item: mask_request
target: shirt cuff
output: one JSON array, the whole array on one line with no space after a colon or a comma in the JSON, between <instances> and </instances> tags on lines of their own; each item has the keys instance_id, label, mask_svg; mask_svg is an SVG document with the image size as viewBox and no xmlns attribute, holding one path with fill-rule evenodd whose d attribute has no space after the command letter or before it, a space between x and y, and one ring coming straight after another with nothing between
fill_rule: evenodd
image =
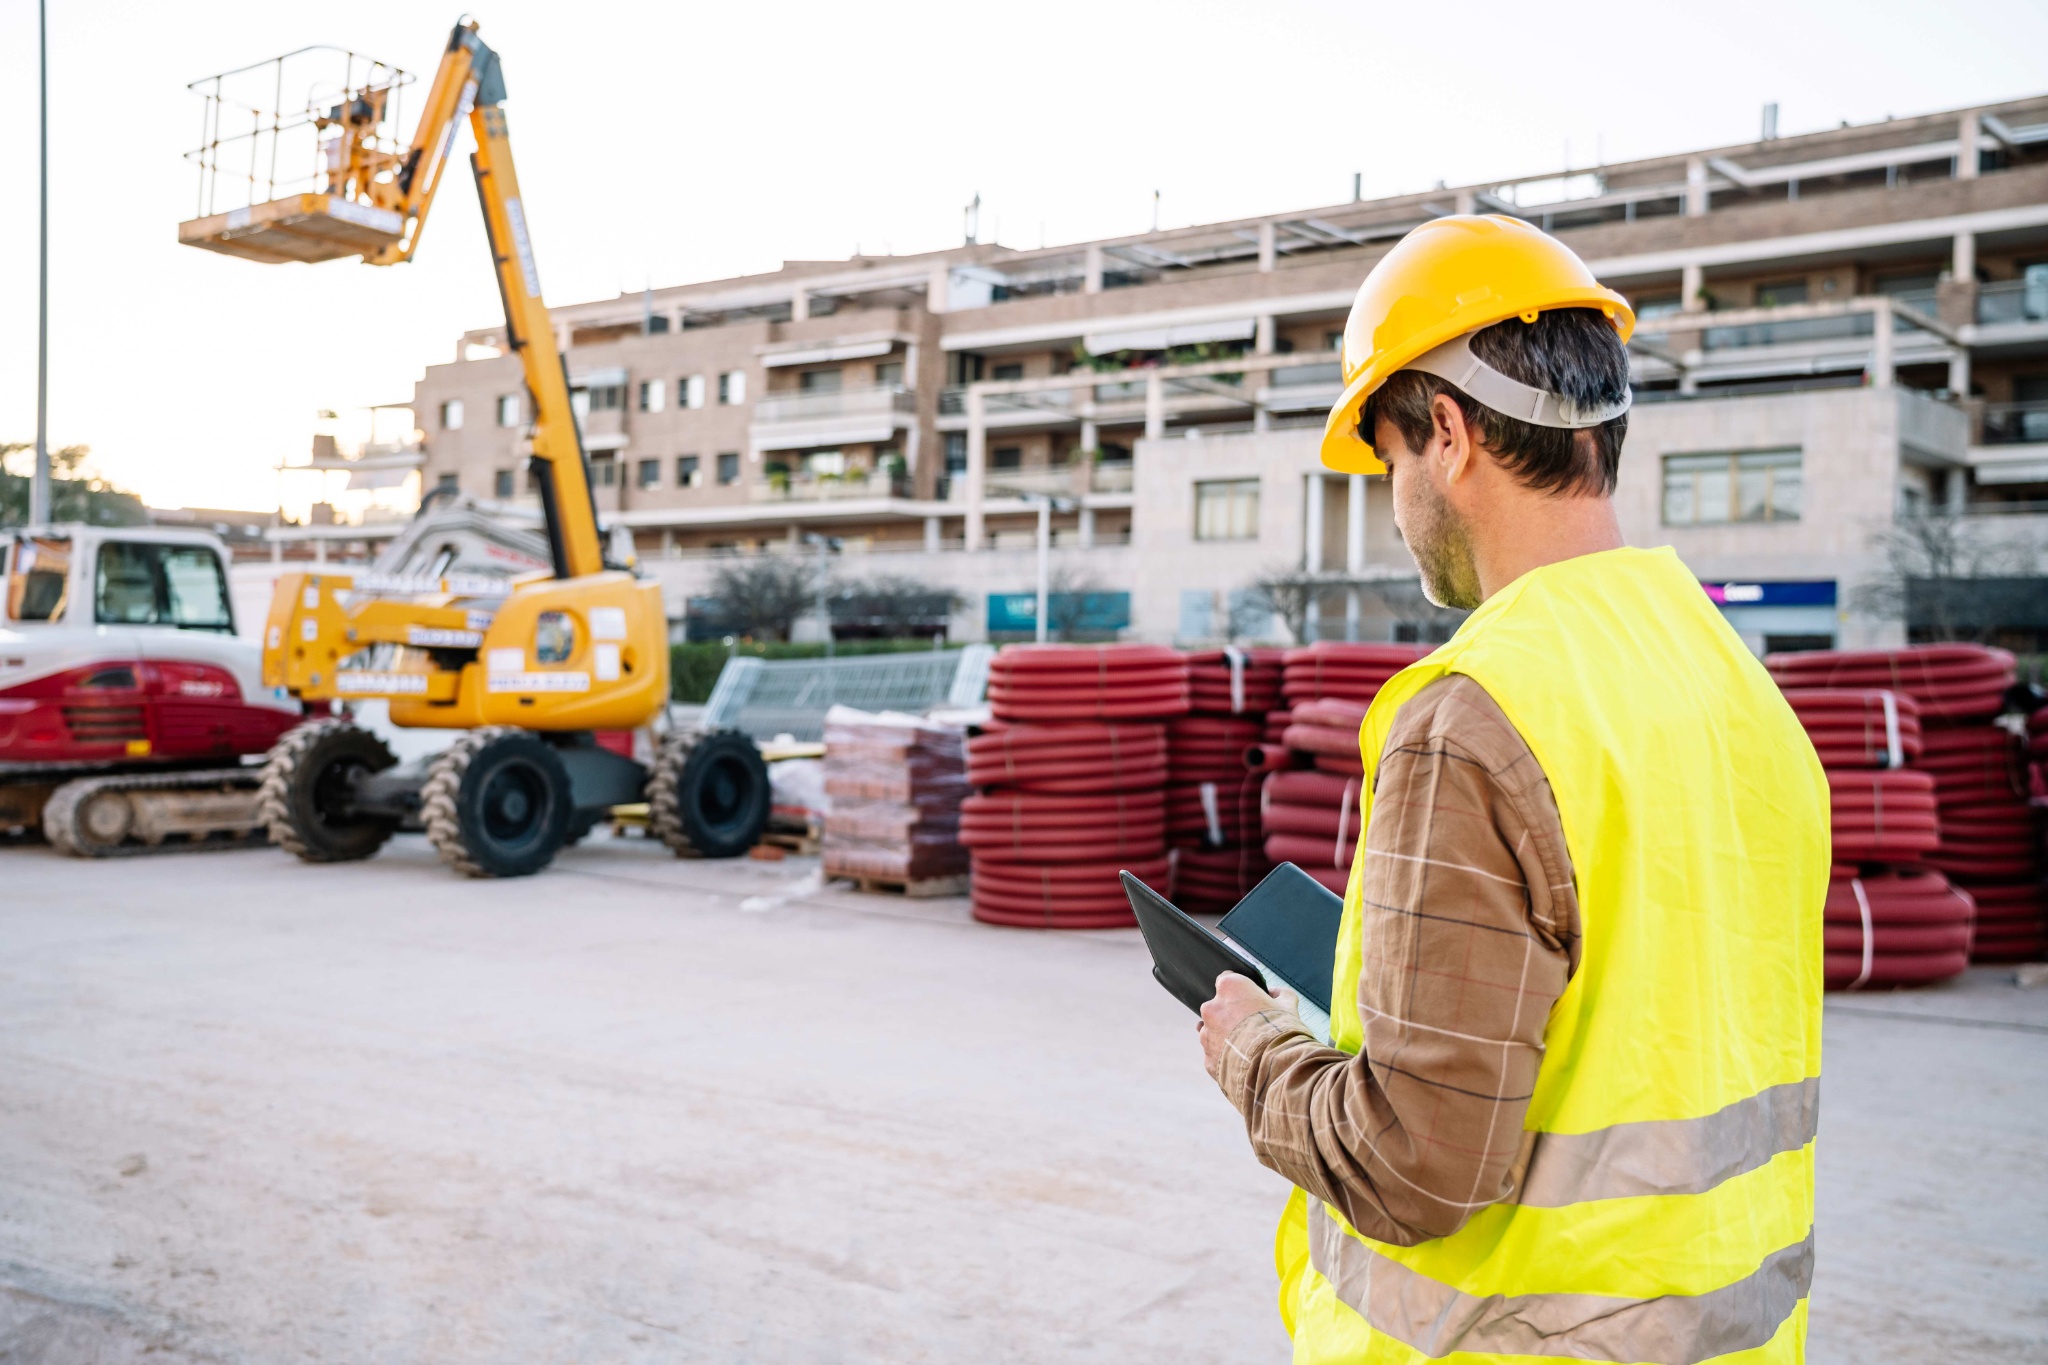
<instances>
[{"instance_id":1,"label":"shirt cuff","mask_svg":"<svg viewBox=\"0 0 2048 1365\"><path fill-rule=\"evenodd\" d=\"M1260 1060L1271 1047L1290 1038L1304 1039L1312 1046L1320 1046L1295 1012L1277 1008L1261 1010L1241 1021L1226 1040L1218 1077L1219 1087L1242 1116L1252 1112L1261 1071Z\"/></svg>"}]
</instances>

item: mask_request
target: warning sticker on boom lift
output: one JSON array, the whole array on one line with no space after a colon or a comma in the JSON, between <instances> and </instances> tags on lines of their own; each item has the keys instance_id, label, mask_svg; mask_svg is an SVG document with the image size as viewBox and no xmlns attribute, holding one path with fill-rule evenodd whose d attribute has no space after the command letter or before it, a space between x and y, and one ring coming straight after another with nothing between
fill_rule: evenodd
<instances>
[{"instance_id":1,"label":"warning sticker on boom lift","mask_svg":"<svg viewBox=\"0 0 2048 1365\"><path fill-rule=\"evenodd\" d=\"M525 692L581 693L590 691L590 675L586 672L524 672L524 673L489 674L487 687L490 693Z\"/></svg>"}]
</instances>

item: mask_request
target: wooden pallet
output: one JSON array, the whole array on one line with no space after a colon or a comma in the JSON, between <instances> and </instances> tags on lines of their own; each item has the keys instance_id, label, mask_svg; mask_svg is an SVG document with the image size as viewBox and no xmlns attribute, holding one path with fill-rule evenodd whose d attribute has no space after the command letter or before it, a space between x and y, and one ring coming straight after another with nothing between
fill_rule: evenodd
<instances>
[{"instance_id":1,"label":"wooden pallet","mask_svg":"<svg viewBox=\"0 0 2048 1365\"><path fill-rule=\"evenodd\" d=\"M967 895L969 888L969 877L965 874L919 879L912 879L843 874L833 874L833 880L849 881L862 893L899 895L909 898L923 898Z\"/></svg>"},{"instance_id":2,"label":"wooden pallet","mask_svg":"<svg viewBox=\"0 0 2048 1365\"><path fill-rule=\"evenodd\" d=\"M818 826L814 824L803 830L770 827L761 835L760 844L780 849L787 853L803 856L816 856L820 853L822 834Z\"/></svg>"}]
</instances>

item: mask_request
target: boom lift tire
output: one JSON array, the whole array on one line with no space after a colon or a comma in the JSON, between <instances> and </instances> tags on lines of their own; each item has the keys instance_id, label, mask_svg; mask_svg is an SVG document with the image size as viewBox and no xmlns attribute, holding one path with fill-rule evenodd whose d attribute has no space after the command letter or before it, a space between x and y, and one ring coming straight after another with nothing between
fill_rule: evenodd
<instances>
[{"instance_id":1,"label":"boom lift tire","mask_svg":"<svg viewBox=\"0 0 2048 1365\"><path fill-rule=\"evenodd\" d=\"M399 825L389 817L358 814L350 809L350 791L357 776L393 767L397 759L379 737L345 719L329 718L302 725L287 733L269 752L258 794L258 814L272 841L306 862L325 863L366 859L377 852Z\"/></svg>"},{"instance_id":2,"label":"boom lift tire","mask_svg":"<svg viewBox=\"0 0 2048 1365\"><path fill-rule=\"evenodd\" d=\"M531 732L511 726L491 726L466 734L433 762L421 794L421 817L430 841L446 864L471 877L528 876L545 868L564 844L574 815L568 771L553 747Z\"/></svg>"},{"instance_id":3,"label":"boom lift tire","mask_svg":"<svg viewBox=\"0 0 2048 1365\"><path fill-rule=\"evenodd\" d=\"M679 856L725 858L741 856L757 843L766 827L771 803L771 785L765 763L751 737L736 729L673 732L662 742L647 789L650 831Z\"/></svg>"}]
</instances>

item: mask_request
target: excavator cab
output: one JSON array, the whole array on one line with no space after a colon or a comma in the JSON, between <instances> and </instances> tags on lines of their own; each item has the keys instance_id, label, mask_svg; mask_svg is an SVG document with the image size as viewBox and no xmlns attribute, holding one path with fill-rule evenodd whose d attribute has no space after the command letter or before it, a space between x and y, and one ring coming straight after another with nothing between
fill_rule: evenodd
<instances>
[{"instance_id":1,"label":"excavator cab","mask_svg":"<svg viewBox=\"0 0 2048 1365\"><path fill-rule=\"evenodd\" d=\"M766 767L748 737L671 731L646 763L594 742L596 731L637 730L665 716L669 692L667 628L658 585L607 557L567 378L545 303L511 150L500 61L471 20L454 27L407 142L396 137L410 75L345 49L310 48L193 83L206 102L206 141L190 155L200 170L200 216L180 225L181 243L265 263L314 262L355 255L371 266L409 262L464 120L476 142L471 161L506 319L506 344L520 359L528 396L530 469L542 503L548 568L479 586L457 574L365 575L323 570L280 577L263 632L265 683L310 703L386 702L394 725L465 731L447 751L401 766L380 739L340 715L301 726L271 751L260 806L274 840L310 862L369 857L398 828L423 828L447 863L472 876L524 875L546 866L559 848L614 805L648 802L651 829L679 854L734 857L758 841L770 807ZM264 100L283 90L311 90L304 104L287 110Z\"/></svg>"}]
</instances>

